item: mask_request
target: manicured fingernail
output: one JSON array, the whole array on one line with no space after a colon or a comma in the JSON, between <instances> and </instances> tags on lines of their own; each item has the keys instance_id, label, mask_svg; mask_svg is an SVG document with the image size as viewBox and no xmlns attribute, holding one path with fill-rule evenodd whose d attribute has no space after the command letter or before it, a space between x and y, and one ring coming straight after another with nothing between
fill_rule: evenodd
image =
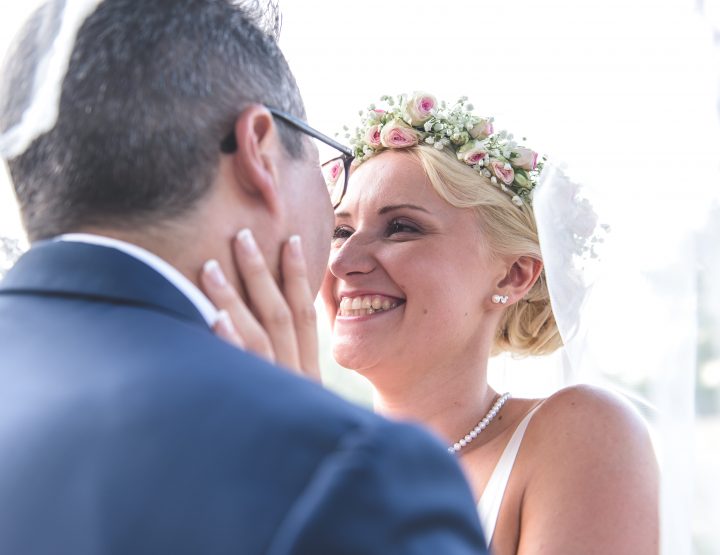
<instances>
[{"instance_id":1,"label":"manicured fingernail","mask_svg":"<svg viewBox=\"0 0 720 555\"><path fill-rule=\"evenodd\" d=\"M227 285L227 281L223 272L219 264L216 260L212 259L205 263L204 268L205 273L209 276L214 285L218 287L223 287Z\"/></svg>"},{"instance_id":2,"label":"manicured fingernail","mask_svg":"<svg viewBox=\"0 0 720 555\"><path fill-rule=\"evenodd\" d=\"M244 343L241 338L237 334L234 325L230 317L228 312L225 310L220 310L217 314L217 318L216 323L221 332L228 338L235 336L234 340L239 343L240 347L244 348Z\"/></svg>"},{"instance_id":3,"label":"manicured fingernail","mask_svg":"<svg viewBox=\"0 0 720 555\"><path fill-rule=\"evenodd\" d=\"M225 310L220 310L217 314L217 324L225 334L232 334L235 332L233 324L228 312Z\"/></svg>"},{"instance_id":4,"label":"manicured fingernail","mask_svg":"<svg viewBox=\"0 0 720 555\"><path fill-rule=\"evenodd\" d=\"M243 229L238 233L237 237L243 247L248 255L253 256L257 256L259 252L258 246L250 229Z\"/></svg>"},{"instance_id":5,"label":"manicured fingernail","mask_svg":"<svg viewBox=\"0 0 720 555\"><path fill-rule=\"evenodd\" d=\"M302 260L303 256L302 249L302 244L301 239L299 235L292 235L289 239L289 243L291 254L298 260Z\"/></svg>"}]
</instances>

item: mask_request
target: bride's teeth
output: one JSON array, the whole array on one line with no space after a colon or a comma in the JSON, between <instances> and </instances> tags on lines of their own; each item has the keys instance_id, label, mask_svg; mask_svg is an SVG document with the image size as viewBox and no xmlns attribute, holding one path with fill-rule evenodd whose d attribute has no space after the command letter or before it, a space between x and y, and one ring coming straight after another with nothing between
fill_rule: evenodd
<instances>
[{"instance_id":1,"label":"bride's teeth","mask_svg":"<svg viewBox=\"0 0 720 555\"><path fill-rule=\"evenodd\" d=\"M367 296L350 298L348 297L342 297L339 304L339 314L342 316L353 316L357 317L367 315L371 315L378 312L398 307L398 302L379 296Z\"/></svg>"}]
</instances>

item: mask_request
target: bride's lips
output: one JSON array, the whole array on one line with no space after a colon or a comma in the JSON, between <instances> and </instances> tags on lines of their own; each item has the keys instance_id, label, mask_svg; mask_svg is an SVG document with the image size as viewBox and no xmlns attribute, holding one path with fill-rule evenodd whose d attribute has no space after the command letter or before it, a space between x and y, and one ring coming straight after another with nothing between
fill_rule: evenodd
<instances>
[{"instance_id":1,"label":"bride's lips","mask_svg":"<svg viewBox=\"0 0 720 555\"><path fill-rule=\"evenodd\" d=\"M376 292L366 291L361 292L344 292L339 295L340 300L338 304L337 317L342 318L363 318L382 314L390 311L405 303L405 299Z\"/></svg>"}]
</instances>

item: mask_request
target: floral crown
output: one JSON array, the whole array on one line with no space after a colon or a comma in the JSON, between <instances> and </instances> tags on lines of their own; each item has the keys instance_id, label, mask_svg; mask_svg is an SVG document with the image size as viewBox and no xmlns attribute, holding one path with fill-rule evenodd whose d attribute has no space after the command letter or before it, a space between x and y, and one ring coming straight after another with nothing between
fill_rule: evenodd
<instances>
[{"instance_id":1,"label":"floral crown","mask_svg":"<svg viewBox=\"0 0 720 555\"><path fill-rule=\"evenodd\" d=\"M438 150L451 149L460 161L474 169L511 197L514 204L521 206L525 203L531 204L533 191L546 158L539 159L537 152L517 144L512 135L504 131L494 132L493 119L472 114L473 107L464 96L451 106L444 102L438 103L434 96L417 92L412 95L383 96L384 109L371 104L366 111L360 110L361 122L352 136L348 128L344 128L355 155L354 165L359 164L383 150L408 148L420 144L431 145Z\"/></svg>"}]
</instances>

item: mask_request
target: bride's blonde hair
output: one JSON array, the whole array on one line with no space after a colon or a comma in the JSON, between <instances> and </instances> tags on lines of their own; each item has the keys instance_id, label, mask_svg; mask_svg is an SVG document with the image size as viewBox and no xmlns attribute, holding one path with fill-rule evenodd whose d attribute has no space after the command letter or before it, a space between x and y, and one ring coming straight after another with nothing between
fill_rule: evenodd
<instances>
[{"instance_id":1,"label":"bride's blonde hair","mask_svg":"<svg viewBox=\"0 0 720 555\"><path fill-rule=\"evenodd\" d=\"M517 207L509 196L468 165L459 163L454 152L421 145L395 152L405 152L420 163L436 192L448 203L459 208L470 208L476 211L483 236L494 253L515 256L527 256L542 260L536 224L532 207L527 203ZM507 351L518 356L542 355L551 353L561 346L562 342L553 314L543 268L539 278L523 299L507 307L499 324L492 348L492 356Z\"/></svg>"}]
</instances>

